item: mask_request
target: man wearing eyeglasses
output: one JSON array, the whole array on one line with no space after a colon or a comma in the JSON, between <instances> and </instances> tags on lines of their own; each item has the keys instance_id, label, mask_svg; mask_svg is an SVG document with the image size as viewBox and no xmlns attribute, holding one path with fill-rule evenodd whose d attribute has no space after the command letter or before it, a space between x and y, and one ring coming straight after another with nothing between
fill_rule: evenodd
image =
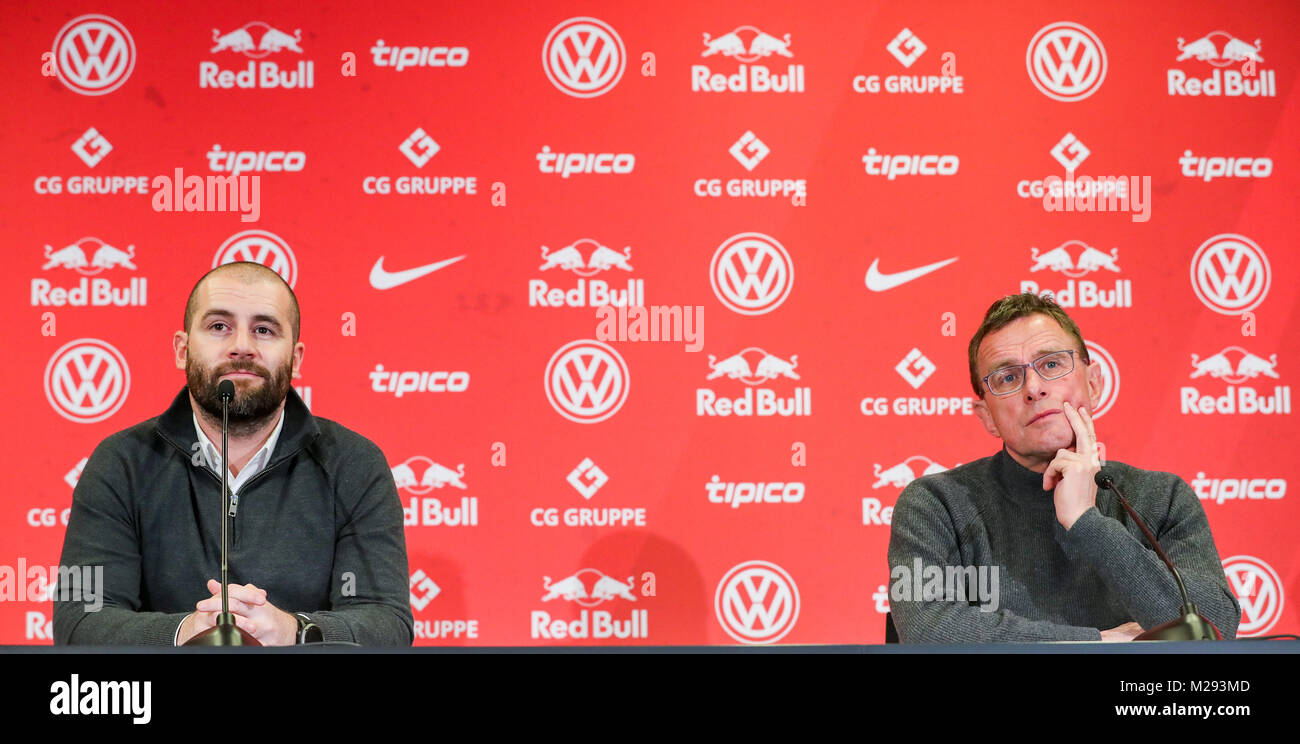
<instances>
[{"instance_id":1,"label":"man wearing eyeglasses","mask_svg":"<svg viewBox=\"0 0 1300 744\"><path fill-rule=\"evenodd\" d=\"M1099 366L1089 359L1079 328L1053 300L1028 293L1001 298L990 307L969 345L970 380L978 398L973 409L988 433L1003 440L998 454L911 482L899 497L893 515L888 558L891 569L891 613L901 641L953 643L1001 641L1128 641L1143 631L1176 618L1181 602L1174 579L1110 491L1099 491L1093 478L1104 463L1091 412L1103 388ZM1190 598L1227 639L1235 635L1241 609L1229 587L1202 507L1192 489L1178 476L1108 461L1105 466L1182 573ZM996 598L978 597L974 585L945 591L937 580L917 597L902 580L918 569L933 575L955 574L958 578L993 575L978 588L995 590Z\"/></svg>"}]
</instances>

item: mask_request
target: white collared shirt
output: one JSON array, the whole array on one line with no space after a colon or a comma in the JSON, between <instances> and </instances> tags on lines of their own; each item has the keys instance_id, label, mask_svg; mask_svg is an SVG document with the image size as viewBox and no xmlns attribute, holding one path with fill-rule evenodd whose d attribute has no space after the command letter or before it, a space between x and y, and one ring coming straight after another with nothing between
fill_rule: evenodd
<instances>
[{"instance_id":1,"label":"white collared shirt","mask_svg":"<svg viewBox=\"0 0 1300 744\"><path fill-rule=\"evenodd\" d=\"M232 500L232 505L237 507L236 493L244 484L264 468L269 461L285 421L283 409L276 426L265 443L240 471L238 475L228 473L228 479ZM206 436L200 426L196 415L192 413L196 433L205 462L213 471L219 473L222 465L220 450Z\"/></svg>"}]
</instances>

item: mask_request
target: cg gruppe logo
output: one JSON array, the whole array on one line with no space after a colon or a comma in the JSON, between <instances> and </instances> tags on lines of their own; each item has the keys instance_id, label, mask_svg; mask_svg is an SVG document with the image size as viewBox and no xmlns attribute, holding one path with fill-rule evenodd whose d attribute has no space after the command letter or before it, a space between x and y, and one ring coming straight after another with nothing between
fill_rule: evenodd
<instances>
[{"instance_id":1,"label":"cg gruppe logo","mask_svg":"<svg viewBox=\"0 0 1300 744\"><path fill-rule=\"evenodd\" d=\"M722 628L735 640L748 644L767 644L776 642L790 632L798 618L800 603L798 591L793 579L783 568L767 561L751 560L736 565L727 572L719 583L715 595L715 611Z\"/></svg>"},{"instance_id":2,"label":"cg gruppe logo","mask_svg":"<svg viewBox=\"0 0 1300 744\"><path fill-rule=\"evenodd\" d=\"M93 96L106 94L120 87L133 71L136 59L136 49L131 35L119 21L106 15L92 14L78 17L68 22L57 34L53 46L53 50L58 78L69 89L82 95Z\"/></svg>"},{"instance_id":3,"label":"cg gruppe logo","mask_svg":"<svg viewBox=\"0 0 1300 744\"><path fill-rule=\"evenodd\" d=\"M47 400L58 414L75 423L89 424L104 420L121 408L129 392L130 382L129 368L123 355L109 343L98 339L82 338L70 342L61 347L51 356L44 374L44 387Z\"/></svg>"},{"instance_id":4,"label":"cg gruppe logo","mask_svg":"<svg viewBox=\"0 0 1300 744\"><path fill-rule=\"evenodd\" d=\"M764 234L753 232L734 235L719 246L712 259L710 273L712 287L719 301L735 312L747 315L759 315L768 313L780 306L791 292L794 276L794 267L789 254L779 241Z\"/></svg>"},{"instance_id":5,"label":"cg gruppe logo","mask_svg":"<svg viewBox=\"0 0 1300 744\"><path fill-rule=\"evenodd\" d=\"M214 256L212 268L235 262L255 262L274 270L293 288L296 284L298 270L295 256L286 242L276 234L264 230L247 230L232 235L223 243Z\"/></svg>"},{"instance_id":6,"label":"cg gruppe logo","mask_svg":"<svg viewBox=\"0 0 1300 744\"><path fill-rule=\"evenodd\" d=\"M1120 389L1120 376L1118 368L1112 355L1105 349L1091 340L1086 340L1085 347L1091 361L1098 363L1102 379L1102 390L1094 411L1090 411L1093 420L1099 418L1107 412L1113 405Z\"/></svg>"},{"instance_id":7,"label":"cg gruppe logo","mask_svg":"<svg viewBox=\"0 0 1300 744\"><path fill-rule=\"evenodd\" d=\"M621 80L626 64L626 52L622 40L614 29L604 22L590 17L575 17L562 22L551 30L545 41L542 54L545 73L555 87L568 95L581 98L591 98L607 93Z\"/></svg>"},{"instance_id":8,"label":"cg gruppe logo","mask_svg":"<svg viewBox=\"0 0 1300 744\"><path fill-rule=\"evenodd\" d=\"M1254 556L1238 555L1225 559L1222 563L1229 586L1241 605L1242 615L1236 637L1245 637L1262 635L1272 628L1281 617L1284 603L1281 580L1271 566Z\"/></svg>"},{"instance_id":9,"label":"cg gruppe logo","mask_svg":"<svg viewBox=\"0 0 1300 744\"><path fill-rule=\"evenodd\" d=\"M1210 309L1220 314L1236 315L1257 308L1267 295L1271 282L1271 271L1267 257L1260 247L1250 239L1238 234L1221 234L1210 238L1200 246L1192 258L1190 271L1193 288L1199 300Z\"/></svg>"},{"instance_id":10,"label":"cg gruppe logo","mask_svg":"<svg viewBox=\"0 0 1300 744\"><path fill-rule=\"evenodd\" d=\"M1046 25L1035 34L1027 49L1026 62L1030 79L1043 94L1058 101L1071 102L1087 98L1098 90L1105 77L1107 66L1106 52L1098 37L1090 30L1076 23L1060 22Z\"/></svg>"},{"instance_id":11,"label":"cg gruppe logo","mask_svg":"<svg viewBox=\"0 0 1300 744\"><path fill-rule=\"evenodd\" d=\"M612 347L591 338L571 342L558 349L548 363L545 373L544 386L548 400L556 411L571 421L585 424L598 423L615 414L626 401L630 384L629 372L625 361Z\"/></svg>"}]
</instances>

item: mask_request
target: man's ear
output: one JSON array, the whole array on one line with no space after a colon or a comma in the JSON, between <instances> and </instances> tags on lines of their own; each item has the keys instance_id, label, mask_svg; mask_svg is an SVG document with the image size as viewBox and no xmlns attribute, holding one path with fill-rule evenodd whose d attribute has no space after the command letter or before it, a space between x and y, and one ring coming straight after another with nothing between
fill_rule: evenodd
<instances>
[{"instance_id":1,"label":"man's ear","mask_svg":"<svg viewBox=\"0 0 1300 744\"><path fill-rule=\"evenodd\" d=\"M1101 397L1104 386L1104 381L1099 362L1094 359L1089 364L1087 368L1087 377L1089 392L1089 413L1093 412L1097 404Z\"/></svg>"},{"instance_id":2,"label":"man's ear","mask_svg":"<svg viewBox=\"0 0 1300 744\"><path fill-rule=\"evenodd\" d=\"M186 368L186 364L188 349L188 334L184 331L175 331L173 338L173 348L176 368L183 370Z\"/></svg>"},{"instance_id":3,"label":"man's ear","mask_svg":"<svg viewBox=\"0 0 1300 744\"><path fill-rule=\"evenodd\" d=\"M301 377L300 370L305 350L305 345L300 341L295 344L292 354L293 360L291 378L297 378Z\"/></svg>"},{"instance_id":4,"label":"man's ear","mask_svg":"<svg viewBox=\"0 0 1300 744\"><path fill-rule=\"evenodd\" d=\"M990 435L996 438L1002 438L992 415L983 399L979 399L974 402L973 407L974 412Z\"/></svg>"}]
</instances>

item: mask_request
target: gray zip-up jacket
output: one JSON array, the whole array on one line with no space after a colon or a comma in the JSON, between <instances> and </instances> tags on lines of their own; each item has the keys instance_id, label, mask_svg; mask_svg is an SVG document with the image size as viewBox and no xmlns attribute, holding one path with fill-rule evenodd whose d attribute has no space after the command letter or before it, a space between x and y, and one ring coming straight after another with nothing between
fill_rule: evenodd
<instances>
[{"instance_id":1,"label":"gray zip-up jacket","mask_svg":"<svg viewBox=\"0 0 1300 744\"><path fill-rule=\"evenodd\" d=\"M414 638L402 509L390 468L376 444L333 421L313 416L292 389L286 398L284 426L267 465L241 488L236 517L230 521L229 581L266 589L269 602L283 611L307 613L322 629L325 641L350 641L365 645L409 645ZM93 451L76 485L60 565L103 567L101 596L59 602L63 591L56 592L53 623L56 644L173 644L178 625L208 594L206 580L220 579L221 477L206 466L198 452L188 390L183 388L163 414L108 437Z\"/></svg>"}]
</instances>

